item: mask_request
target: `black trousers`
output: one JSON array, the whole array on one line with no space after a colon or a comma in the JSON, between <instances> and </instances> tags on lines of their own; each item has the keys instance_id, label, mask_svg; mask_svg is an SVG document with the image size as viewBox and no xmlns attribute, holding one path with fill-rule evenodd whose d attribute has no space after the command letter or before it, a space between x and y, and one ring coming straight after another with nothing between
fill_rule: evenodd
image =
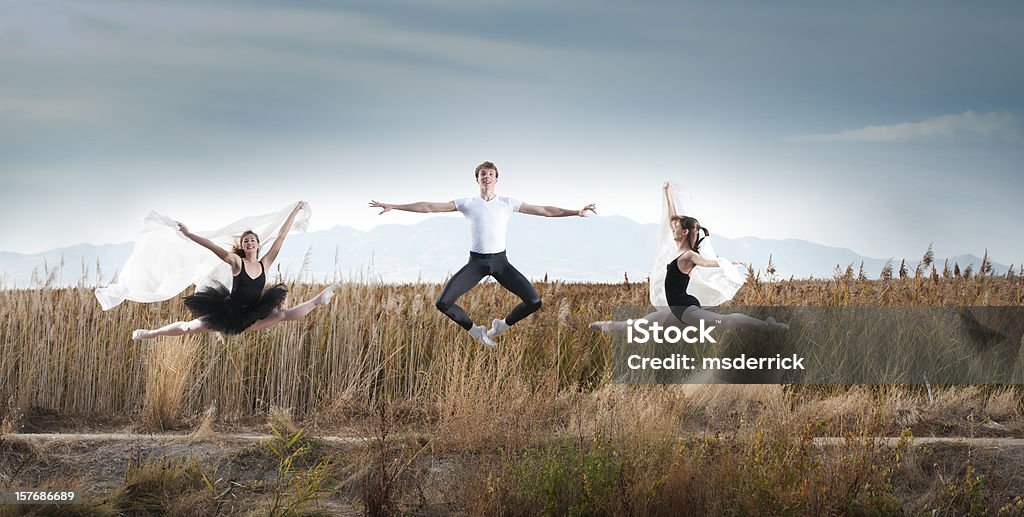
<instances>
[{"instance_id":1,"label":"black trousers","mask_svg":"<svg viewBox=\"0 0 1024 517\"><path fill-rule=\"evenodd\" d=\"M508 325L513 325L541 308L541 298L526 277L513 267L508 261L504 251L499 253L485 254L471 252L469 262L454 275L445 286L436 303L436 308L468 331L472 328L473 322L456 302L460 297L474 287L484 277L490 275L505 288L519 297L522 301L511 310L505 320Z\"/></svg>"}]
</instances>

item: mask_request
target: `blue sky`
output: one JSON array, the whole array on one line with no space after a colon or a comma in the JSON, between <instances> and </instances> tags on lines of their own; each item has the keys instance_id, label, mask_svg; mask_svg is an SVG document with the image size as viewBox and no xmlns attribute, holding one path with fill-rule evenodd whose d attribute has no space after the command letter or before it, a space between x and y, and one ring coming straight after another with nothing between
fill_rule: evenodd
<instances>
[{"instance_id":1,"label":"blue sky","mask_svg":"<svg viewBox=\"0 0 1024 517\"><path fill-rule=\"evenodd\" d=\"M472 168L490 159L502 170L498 191L536 203L573 207L596 201L602 214L655 222L660 184L666 178L686 185L693 208L706 226L731 237L800 238L880 257L919 257L931 241L939 255L990 251L998 261L1017 263L1024 257L1024 239L1019 239L1024 181L1024 6L1018 3L864 2L825 8L821 3L537 2L438 0L399 2L127 2L0 1L0 214L6 222L0 250L32 252L83 242L100 243L132 240L148 210L156 209L201 230L303 199L313 204L312 230L343 224L365 229L382 222L414 223L423 217L411 214L376 215L367 201L442 201L473 194Z\"/></svg>"}]
</instances>

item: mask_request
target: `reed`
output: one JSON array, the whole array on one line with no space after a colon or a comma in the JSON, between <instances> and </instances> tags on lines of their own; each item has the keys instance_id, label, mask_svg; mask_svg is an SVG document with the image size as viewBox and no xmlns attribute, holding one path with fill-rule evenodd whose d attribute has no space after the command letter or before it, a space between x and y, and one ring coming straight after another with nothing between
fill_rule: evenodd
<instances>
[{"instance_id":1,"label":"reed","mask_svg":"<svg viewBox=\"0 0 1024 517\"><path fill-rule=\"evenodd\" d=\"M546 308L502 337L498 350L483 350L432 306L442 285L423 283L392 285L360 281L344 284L330 305L316 309L307 319L236 337L210 335L131 342L131 329L156 326L187 317L180 298L152 304L127 303L102 313L87 286L0 291L0 437L39 414L128 421L143 431L198 427L197 435L217 440L216 428L226 423L271 421L271 428L337 435L381 418L381 437L363 458L334 465L317 456L296 478L317 480L307 486L363 498L363 506L427 512L435 505L471 513L549 513L658 514L688 507L699 513L898 514L1020 511L1019 480L998 461L953 448L933 454L902 441L895 448L879 445L876 436L1024 436L1023 391L1014 386L942 386L621 385L610 382L611 337L588 330L589 322L609 318L616 307L647 305L646 283L595 284L537 283ZM976 305L1024 306L1024 276L956 273L957 265L929 274L925 268L872 281L852 266L838 267L832 279L783 280L753 272L730 306L913 307ZM152 484L177 490L187 481L196 512L221 502L218 487L203 489L194 473L217 470L212 464L194 472L178 464L159 464L148 470L166 473ZM518 300L489 281L459 301L478 322L504 314ZM323 285L289 283L291 301L313 297ZM253 505L277 508L260 490L251 490ZM819 436L845 437L833 447L811 446ZM132 497L123 504L149 501L170 508L161 498ZM381 479L358 475L383 466Z\"/></svg>"},{"instance_id":2,"label":"reed","mask_svg":"<svg viewBox=\"0 0 1024 517\"><path fill-rule=\"evenodd\" d=\"M615 307L646 305L646 283L595 284L537 283L546 308L501 337L501 346L495 351L484 350L432 307L442 285L423 283L393 285L361 281L346 283L329 306L319 308L303 320L240 336L225 337L215 334L132 343L130 331L188 318L180 297L160 303L142 304L128 302L108 312L101 311L88 286L0 291L0 400L13 400L11 407L23 412L35 408L71 416L141 417L148 428L172 428L199 417L210 406L216 407L219 419L232 420L265 414L272 406L289 408L298 420L314 416L329 419L361 413L381 400L413 408L422 419L463 418L519 399L520 408L540 397L552 404L567 393L594 392L608 385L611 339L587 329L589 322L608 318ZM972 276L909 274L904 278L869 280L853 273L852 265L831 279L766 281L754 274L730 305L744 306L895 306L1024 305L1024 276L992 276L984 269ZM459 301L478 322L505 314L517 300L494 282L486 282ZM290 283L290 303L314 296L323 285Z\"/></svg>"}]
</instances>

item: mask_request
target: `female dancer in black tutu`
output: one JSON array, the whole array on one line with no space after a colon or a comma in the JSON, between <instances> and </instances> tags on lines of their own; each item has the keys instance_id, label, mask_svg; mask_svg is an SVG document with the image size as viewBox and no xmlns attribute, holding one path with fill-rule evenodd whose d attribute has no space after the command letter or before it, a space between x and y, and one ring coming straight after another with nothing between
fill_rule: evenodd
<instances>
[{"instance_id":1,"label":"female dancer in black tutu","mask_svg":"<svg viewBox=\"0 0 1024 517\"><path fill-rule=\"evenodd\" d=\"M137 340L150 339L161 336L176 336L215 331L227 334L240 334L246 331L262 329L280 322L301 319L318 306L328 303L339 284L333 283L312 299L289 309L280 309L287 295L286 285L278 284L265 290L266 272L274 262L297 214L306 205L302 201L295 206L270 249L262 258L258 258L260 245L258 235L252 231L245 231L231 253L207 239L191 233L185 225L179 222L178 226L183 235L213 252L232 268L233 280L230 291L220 283L204 288L185 298L184 303L196 319L189 321L179 321L154 330L137 329L131 336Z\"/></svg>"}]
</instances>

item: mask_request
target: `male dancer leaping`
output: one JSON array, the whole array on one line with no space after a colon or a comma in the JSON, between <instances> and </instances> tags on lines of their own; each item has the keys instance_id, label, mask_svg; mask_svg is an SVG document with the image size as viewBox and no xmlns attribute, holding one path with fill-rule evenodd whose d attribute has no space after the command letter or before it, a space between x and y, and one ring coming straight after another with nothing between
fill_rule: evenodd
<instances>
[{"instance_id":1,"label":"male dancer leaping","mask_svg":"<svg viewBox=\"0 0 1024 517\"><path fill-rule=\"evenodd\" d=\"M436 303L438 309L469 332L476 341L488 347L496 347L493 339L521 320L540 309L541 299L529 281L509 263L506 257L506 232L509 219L514 212L549 217L585 216L588 211L596 213L594 204L590 204L577 211L549 206L530 205L514 198L495 195L495 188L498 178L498 169L492 162L486 161L476 167L475 174L480 190L479 197L462 198L447 202L419 202L407 204L393 204L371 201L370 206L383 209L381 215L393 209L422 213L461 211L470 222L471 246L469 262L450 279L442 291ZM475 325L456 301L488 274L522 300L504 319L494 319L490 331L482 325Z\"/></svg>"}]
</instances>

